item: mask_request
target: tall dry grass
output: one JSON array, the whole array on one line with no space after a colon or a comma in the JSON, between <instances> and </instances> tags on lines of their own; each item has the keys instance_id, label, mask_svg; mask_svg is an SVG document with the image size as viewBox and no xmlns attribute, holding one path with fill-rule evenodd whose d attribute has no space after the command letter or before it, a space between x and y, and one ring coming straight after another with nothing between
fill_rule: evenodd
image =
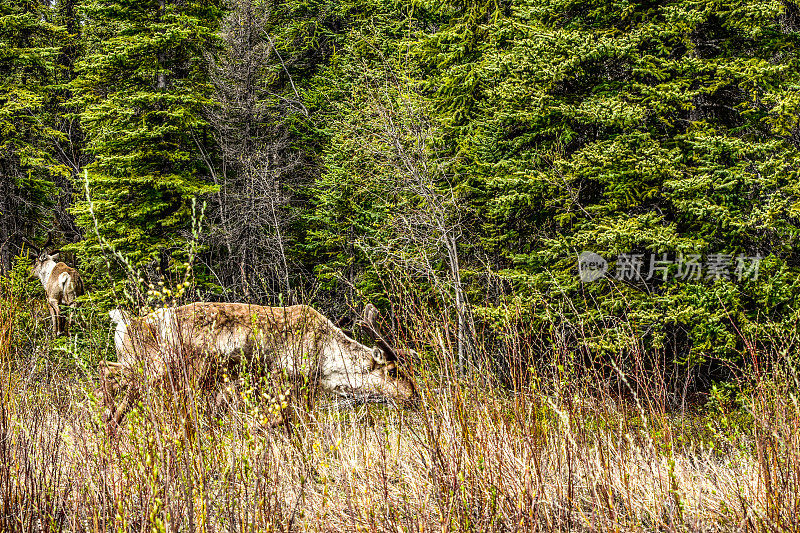
<instances>
[{"instance_id":1,"label":"tall dry grass","mask_svg":"<svg viewBox=\"0 0 800 533\"><path fill-rule=\"evenodd\" d=\"M645 531L796 530L800 515L800 422L794 373L786 363L781 374L759 376L739 406L719 405L711 409L670 408L666 384L640 364L641 372L623 370L621 361L605 374L578 366L566 347L555 347L530 371L529 363L539 350L530 332L509 327L504 337L506 363L498 371L497 344L474 347L472 373L460 377L454 370L447 323L412 306L399 313L419 336L422 358L413 368L421 398L418 407L401 411L388 406L342 404L323 396L309 406L298 403L293 425L267 430L259 423L256 395L219 414L200 393L175 397L152 390L116 433L106 430L93 379L64 369L40 380L37 359L13 342L19 301L7 288L0 299L0 525L1 531L320 531L536 531L540 530ZM646 356L636 342L625 358ZM42 334L40 350L54 341Z\"/></svg>"}]
</instances>

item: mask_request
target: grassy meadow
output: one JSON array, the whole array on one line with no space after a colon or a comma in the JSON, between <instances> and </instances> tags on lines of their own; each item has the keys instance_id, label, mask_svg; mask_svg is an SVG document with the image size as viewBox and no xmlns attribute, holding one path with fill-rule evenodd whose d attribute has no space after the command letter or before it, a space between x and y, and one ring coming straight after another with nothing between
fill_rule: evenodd
<instances>
[{"instance_id":1,"label":"grassy meadow","mask_svg":"<svg viewBox=\"0 0 800 533\"><path fill-rule=\"evenodd\" d=\"M259 421L270 399L258 389L245 390L221 408L202 391L188 390L179 395L151 389L116 431L105 426L96 364L113 352L112 331L102 315L80 308L70 337L53 338L43 303L5 287L0 309L0 530L7 531L692 531L795 531L800 515L800 410L797 403L796 375L787 356L762 374L753 369L734 387L714 387L709 394L675 396L675 387L644 363L641 372L622 372L623 356L603 370L577 365L567 352L556 347L527 370L498 369L496 355L478 346L469 370L459 377L453 363L453 348L440 338L420 350L420 359L403 370L414 377L420 397L416 407L401 409L389 405L342 400L312 391L291 403L291 423L267 429ZM414 330L435 332L446 326L418 312ZM534 345L522 343L530 332L519 332L518 357L536 357ZM645 347L633 345L624 358L646 357Z\"/></svg>"}]
</instances>

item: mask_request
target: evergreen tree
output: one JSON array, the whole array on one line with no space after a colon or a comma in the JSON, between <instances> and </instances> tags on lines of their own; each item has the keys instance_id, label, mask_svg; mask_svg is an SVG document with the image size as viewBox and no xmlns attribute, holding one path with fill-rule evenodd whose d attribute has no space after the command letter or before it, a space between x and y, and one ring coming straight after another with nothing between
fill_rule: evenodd
<instances>
[{"instance_id":1,"label":"evergreen tree","mask_svg":"<svg viewBox=\"0 0 800 533\"><path fill-rule=\"evenodd\" d=\"M317 149L321 174L308 190L309 208L305 214L305 237L294 249L316 273L323 286L339 298L343 295L352 303L355 289L373 295L381 290L374 280L374 270L360 246L366 240L374 239L387 225L392 213L407 207L396 188L395 170L385 158L388 139L381 139L383 120L392 118L382 114L399 103L397 84L400 73L394 59L408 54L409 16L394 2L370 1L337 5L340 11L348 8L346 21L335 35L337 51L307 84L307 105L317 132Z\"/></svg>"},{"instance_id":2,"label":"evergreen tree","mask_svg":"<svg viewBox=\"0 0 800 533\"><path fill-rule=\"evenodd\" d=\"M76 64L82 56L84 49L81 31L82 23L78 0L56 0L52 7L54 21L65 30L63 37L60 41L60 49L56 60L54 81L52 87L50 104L54 121L53 126L59 133L54 137L53 156L70 172L57 176L54 180L58 193L53 212L56 223L68 242L77 242L83 234L69 211L75 199L83 196L83 190L75 188L80 170L89 162L87 155L84 151L84 140L79 118L80 109L75 104L73 96L73 83L76 77Z\"/></svg>"},{"instance_id":3,"label":"evergreen tree","mask_svg":"<svg viewBox=\"0 0 800 533\"><path fill-rule=\"evenodd\" d=\"M210 87L206 54L213 53L218 43L217 31L222 12L218 1L183 1L155 0L138 2L118 1L94 1L85 8L87 18L84 30L87 51L84 59L79 62L75 104L82 107L81 123L86 135L86 149L95 159L88 167L88 186L92 203L84 201L77 203L74 211L80 224L86 229L86 239L82 246L84 257L93 258L95 272L104 269L97 252L100 248L95 231L115 249L125 254L134 264L155 266L163 272L172 266L171 259L184 257L181 253L190 234L193 201L214 190L209 170L213 157L202 108L209 104Z\"/></svg>"},{"instance_id":4,"label":"evergreen tree","mask_svg":"<svg viewBox=\"0 0 800 533\"><path fill-rule=\"evenodd\" d=\"M35 1L11 1L0 3L0 269L8 270L12 253L11 244L20 244L22 236L31 238L50 226L49 216L54 188L53 177L65 174L66 170L53 156L52 141L57 135L51 108L48 104L55 75L55 63L64 34L63 28L52 22L52 12L46 3Z\"/></svg>"},{"instance_id":5,"label":"evergreen tree","mask_svg":"<svg viewBox=\"0 0 800 533\"><path fill-rule=\"evenodd\" d=\"M796 3L748 1L692 3L682 1L625 3L531 0L516 5L509 17L498 19L480 76L488 90L472 129L480 188L488 201L482 208L487 246L508 258L506 274L516 289L545 304L538 319L551 324L554 313L574 326L576 335L589 337L591 350L619 350L621 346L607 343L609 331L631 325L648 347L665 347L680 361L700 361L709 356L735 357L744 350L742 336L767 339L772 328L796 325L798 244L800 233L797 156L800 71L798 9ZM609 278L591 284L581 284L576 275L576 258L585 249L611 259ZM681 259L693 254L727 260L727 274L678 278ZM758 280L738 280L735 271L738 256L763 257ZM616 259L622 254L643 254L643 278L613 277L626 266ZM651 254L674 264L665 282L660 274L646 279Z\"/></svg>"}]
</instances>

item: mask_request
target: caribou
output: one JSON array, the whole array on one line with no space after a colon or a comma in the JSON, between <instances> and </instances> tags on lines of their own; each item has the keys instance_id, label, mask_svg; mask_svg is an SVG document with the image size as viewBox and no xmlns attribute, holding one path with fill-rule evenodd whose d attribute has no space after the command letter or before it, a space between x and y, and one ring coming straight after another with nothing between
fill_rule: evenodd
<instances>
[{"instance_id":1,"label":"caribou","mask_svg":"<svg viewBox=\"0 0 800 533\"><path fill-rule=\"evenodd\" d=\"M77 305L77 297L83 294L84 290L82 280L77 270L68 266L62 262L58 262L59 251L55 250L51 253L46 250L52 241L52 233L50 233L46 242L40 249L26 240L27 244L36 252L37 256L32 266L30 273L31 278L39 278L45 290L53 331L57 336L68 332L68 326L71 326L72 313L69 314L69 322L61 313L60 306L64 305L74 309Z\"/></svg>"},{"instance_id":2,"label":"caribou","mask_svg":"<svg viewBox=\"0 0 800 533\"><path fill-rule=\"evenodd\" d=\"M307 305L267 307L242 303L192 303L178 307L159 309L144 316L134 317L120 310L111 311L117 362L103 361L100 366L101 385L106 407L106 421L113 427L118 426L129 409L151 387L212 389L237 368L244 365L289 378L341 396L374 397L403 404L412 401L416 394L412 382L398 374L396 353L374 327L375 311L368 307L370 314L361 322L375 340L375 346L370 348L351 338L318 311ZM271 425L283 423L279 416ZM115 396L123 398L115 404Z\"/></svg>"}]
</instances>

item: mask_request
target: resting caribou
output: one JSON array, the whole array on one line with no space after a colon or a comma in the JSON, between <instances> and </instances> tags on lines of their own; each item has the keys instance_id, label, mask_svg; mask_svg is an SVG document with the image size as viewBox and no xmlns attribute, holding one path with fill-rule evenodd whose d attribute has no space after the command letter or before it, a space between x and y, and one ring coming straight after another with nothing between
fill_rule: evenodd
<instances>
[{"instance_id":1,"label":"resting caribou","mask_svg":"<svg viewBox=\"0 0 800 533\"><path fill-rule=\"evenodd\" d=\"M57 262L59 255L58 249L49 254L47 250L52 241L52 234L49 234L46 243L39 249L26 240L29 245L36 251L37 255L31 269L30 276L40 279L46 294L53 330L56 335L67 332L68 328L65 319L61 314L60 305L68 306L74 309L77 305L76 298L84 293L83 283L77 271L62 262ZM69 324L70 326L72 317L70 313Z\"/></svg>"},{"instance_id":2,"label":"resting caribou","mask_svg":"<svg viewBox=\"0 0 800 533\"><path fill-rule=\"evenodd\" d=\"M415 394L413 383L397 374L394 351L375 330L376 346L371 349L349 337L319 312L308 306L266 307L241 303L193 303L179 307L161 309L141 317L131 317L119 310L110 311L110 317L116 326L114 337L118 361L101 363L100 373L107 409L107 421L113 425L119 424L127 411L148 386L212 386L227 369L243 363L260 365L264 370L280 372L290 378L307 378L309 383L321 389L342 395L357 394L376 395L401 402L410 401ZM113 396L117 389L126 389L119 404L115 405Z\"/></svg>"}]
</instances>

